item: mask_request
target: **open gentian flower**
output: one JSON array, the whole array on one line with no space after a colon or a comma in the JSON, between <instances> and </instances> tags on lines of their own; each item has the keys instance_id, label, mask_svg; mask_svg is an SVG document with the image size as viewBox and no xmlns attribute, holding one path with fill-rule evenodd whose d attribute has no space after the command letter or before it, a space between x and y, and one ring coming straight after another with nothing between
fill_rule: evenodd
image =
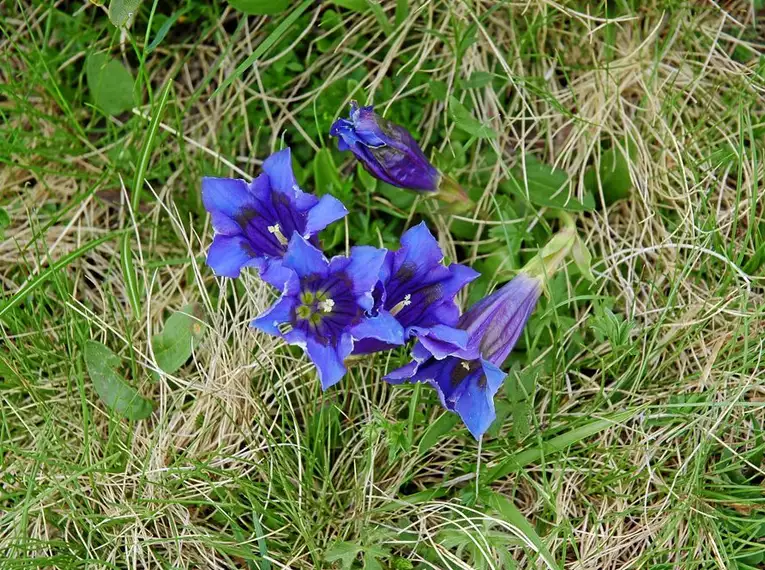
<instances>
[{"instance_id":1,"label":"open gentian flower","mask_svg":"<svg viewBox=\"0 0 765 570\"><path fill-rule=\"evenodd\" d=\"M330 135L338 137L338 148L342 151L351 150L367 171L378 179L397 187L427 192L435 192L438 188L441 174L428 160L409 132L404 128L381 117L374 112L372 106L359 107L354 100L351 104L350 119L337 119L330 128Z\"/></svg>"},{"instance_id":2,"label":"open gentian flower","mask_svg":"<svg viewBox=\"0 0 765 570\"><path fill-rule=\"evenodd\" d=\"M319 198L300 189L292 171L290 148L286 148L268 157L263 164L263 172L249 184L241 179L204 177L202 183L202 198L205 207L211 214L215 236L208 252L207 263L218 276L238 277L243 267L255 267L262 273L268 270L270 261L284 257L289 240L295 232L318 245L316 235L329 224L345 216L347 211L340 201L330 195Z\"/></svg>"},{"instance_id":3,"label":"open gentian flower","mask_svg":"<svg viewBox=\"0 0 765 570\"><path fill-rule=\"evenodd\" d=\"M454 300L455 295L468 283L478 277L479 273L468 267L460 264L443 265L443 252L424 222L405 232L401 238L401 246L396 252L388 251L381 269L378 283L374 291L375 304L371 314L390 313L404 328L406 338L414 336L433 353L442 357L459 348L465 348L468 338L466 331L453 328L459 317L459 309ZM356 344L354 353L368 353L384 350L392 347L374 339L367 339Z\"/></svg>"},{"instance_id":4,"label":"open gentian flower","mask_svg":"<svg viewBox=\"0 0 765 570\"><path fill-rule=\"evenodd\" d=\"M329 260L300 234L295 232L292 237L280 266L289 271L267 272L262 277L283 292L281 298L267 311L252 322L252 326L270 334L283 337L289 344L301 346L316 366L322 387L326 389L340 381L346 371L344 360L351 354L355 340L372 339L394 346L404 344L404 329L390 314L382 312L374 317L367 316L374 304L372 292L378 280L379 271L385 260L386 251L368 246L353 246L349 257L337 256Z\"/></svg>"},{"instance_id":5,"label":"open gentian flower","mask_svg":"<svg viewBox=\"0 0 765 570\"><path fill-rule=\"evenodd\" d=\"M416 344L412 353L414 361L390 374L385 379L392 383L400 383L406 380L417 382L426 382L436 389L445 408L458 413L473 436L479 440L496 417L493 398L506 376L499 368L514 346L535 307L541 292L541 280L522 273L497 291L474 305L459 320L456 327L465 331L468 336L466 346L445 357L440 357L430 351L421 343Z\"/></svg>"}]
</instances>

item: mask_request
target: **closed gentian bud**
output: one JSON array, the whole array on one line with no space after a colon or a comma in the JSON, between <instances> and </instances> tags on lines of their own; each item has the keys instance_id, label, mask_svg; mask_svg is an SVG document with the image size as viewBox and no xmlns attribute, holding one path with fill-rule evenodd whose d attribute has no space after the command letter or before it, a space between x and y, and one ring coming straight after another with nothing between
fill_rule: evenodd
<instances>
[{"instance_id":1,"label":"closed gentian bud","mask_svg":"<svg viewBox=\"0 0 765 570\"><path fill-rule=\"evenodd\" d=\"M454 209L467 209L472 205L465 191L452 179L441 174L428 160L416 141L406 129L374 113L372 106L359 107L356 102L352 102L349 119L340 118L331 125L330 134L338 138L338 148L342 151L350 150L368 172L378 179L394 186L426 193L438 194L439 198L452 205Z\"/></svg>"},{"instance_id":2,"label":"closed gentian bud","mask_svg":"<svg viewBox=\"0 0 765 570\"><path fill-rule=\"evenodd\" d=\"M459 414L474 437L479 440L496 417L493 398L506 376L499 368L515 345L535 307L541 293L542 285L538 278L521 273L493 294L478 302L459 318L456 328L466 331L468 338L465 348L456 350L449 356L439 358L421 344L415 346L413 352L414 361L385 377L389 382L398 383L405 381L426 382L436 389L445 408Z\"/></svg>"},{"instance_id":3,"label":"closed gentian bud","mask_svg":"<svg viewBox=\"0 0 765 570\"><path fill-rule=\"evenodd\" d=\"M319 198L300 189L292 171L290 150L287 148L268 157L263 164L263 172L249 184L243 179L205 177L202 181L202 197L205 208L210 212L215 235L207 256L207 263L218 276L238 277L243 267L255 267L263 274L267 271L279 271L279 260L285 255L289 241L294 232L301 235L314 245L318 245L317 234L330 223L346 215L347 211L340 201L328 194Z\"/></svg>"}]
</instances>

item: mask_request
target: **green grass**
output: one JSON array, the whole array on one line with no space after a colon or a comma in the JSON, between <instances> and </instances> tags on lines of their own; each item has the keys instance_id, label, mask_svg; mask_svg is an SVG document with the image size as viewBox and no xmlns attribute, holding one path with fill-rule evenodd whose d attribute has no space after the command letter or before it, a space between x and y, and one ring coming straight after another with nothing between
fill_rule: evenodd
<instances>
[{"instance_id":1,"label":"green grass","mask_svg":"<svg viewBox=\"0 0 765 570\"><path fill-rule=\"evenodd\" d=\"M0 553L3 568L391 568L754 569L765 565L764 473L765 426L765 215L765 63L762 7L756 2L687 3L670 0L594 2L308 2L276 16L244 16L223 3L189 0L174 7L145 0L127 33L116 28L96 4L16 1L0 8L0 205L9 216L0 244ZM580 234L593 256L593 285L571 264L554 278L508 364L509 380L496 399L500 418L479 447L460 422L450 422L431 388L385 385L380 377L407 359L405 350L352 360L344 382L323 394L313 368L300 352L246 326L275 296L250 273L235 282L215 279L203 259L213 233L199 198L202 175L256 175L264 157L290 144L302 187L340 197L353 213L321 237L333 254L356 242L395 247L401 231L424 218L450 257L484 272L460 301L470 303L524 265L559 227L551 206L573 209ZM370 180L328 137L329 126L352 99L374 103L387 117L409 128L440 168L464 184L478 205L475 211L452 217L411 194ZM130 421L109 410L95 392L83 351L88 340L100 341L121 358L121 377L155 405L150 419ZM202 328L192 356L170 374L161 371L152 341L173 313L193 302ZM86 64L93 53L106 53L131 76L115 97L106 113ZM549 180L562 180L581 208L551 194ZM618 178L608 172L617 155L625 162ZM632 187L626 200L611 200L624 184Z\"/></svg>"}]
</instances>

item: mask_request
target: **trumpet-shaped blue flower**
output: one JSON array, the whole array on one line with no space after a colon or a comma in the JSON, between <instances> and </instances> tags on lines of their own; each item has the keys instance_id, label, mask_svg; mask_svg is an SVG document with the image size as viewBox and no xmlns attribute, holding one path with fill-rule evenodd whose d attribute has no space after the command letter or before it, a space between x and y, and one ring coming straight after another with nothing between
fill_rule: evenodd
<instances>
[{"instance_id":1,"label":"trumpet-shaped blue flower","mask_svg":"<svg viewBox=\"0 0 765 570\"><path fill-rule=\"evenodd\" d=\"M373 290L378 280L379 271L385 260L386 251L368 246L353 247L349 257L338 256L329 260L300 234L295 232L290 240L286 253L280 265L281 271L264 273L263 278L283 291L281 298L267 311L252 322L252 326L267 333L282 337L290 344L301 346L316 366L322 387L326 389L340 381L346 371L344 360L353 352L354 342L364 339L372 339L394 346L404 344L404 329L390 314L382 312L373 318L367 314L374 306Z\"/></svg>"},{"instance_id":2,"label":"trumpet-shaped blue flower","mask_svg":"<svg viewBox=\"0 0 765 570\"><path fill-rule=\"evenodd\" d=\"M404 328L406 338L414 336L434 354L444 356L458 348L465 348L469 337L465 331L453 328L459 317L459 309L454 300L455 295L468 283L480 275L469 267L458 264L443 265L443 253L436 240L423 222L405 232L401 238L401 246L396 252L388 251L380 272L380 280L374 291L375 303L372 313L390 313ZM391 347L373 338L357 343L354 353L366 353L384 350Z\"/></svg>"},{"instance_id":3,"label":"trumpet-shaped blue flower","mask_svg":"<svg viewBox=\"0 0 765 570\"><path fill-rule=\"evenodd\" d=\"M400 383L407 380L415 382L426 382L436 389L444 407L459 414L473 436L479 440L496 417L493 398L506 376L499 368L514 346L535 307L541 292L540 280L520 273L510 282L469 309L458 321L457 328L467 332L468 338L465 347L454 351L449 356L440 357L427 349L422 343L414 345L412 362L388 375L385 379L392 383Z\"/></svg>"},{"instance_id":4,"label":"trumpet-shaped blue flower","mask_svg":"<svg viewBox=\"0 0 765 570\"><path fill-rule=\"evenodd\" d=\"M300 190L292 170L290 150L287 148L272 155L263 162L263 172L250 183L240 179L204 177L202 183L202 196L204 205L211 215L215 236L208 252L207 262L218 276L238 277L243 267L256 267L263 273L269 269L270 261L284 256L291 237L295 232L318 245L316 235L329 224L345 216L348 212L341 202L328 194L320 198Z\"/></svg>"},{"instance_id":5,"label":"trumpet-shaped blue flower","mask_svg":"<svg viewBox=\"0 0 765 570\"><path fill-rule=\"evenodd\" d=\"M342 151L351 150L367 171L378 179L397 187L427 192L435 192L438 188L441 176L439 172L428 160L409 132L402 127L377 115L371 106L359 108L356 102L352 102L349 119L337 119L331 127L330 134L338 138L338 148Z\"/></svg>"}]
</instances>

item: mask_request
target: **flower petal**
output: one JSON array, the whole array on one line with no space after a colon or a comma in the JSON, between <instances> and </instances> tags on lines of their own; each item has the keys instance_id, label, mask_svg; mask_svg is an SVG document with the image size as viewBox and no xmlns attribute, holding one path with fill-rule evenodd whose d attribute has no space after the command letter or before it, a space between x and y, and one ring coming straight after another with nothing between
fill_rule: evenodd
<instances>
[{"instance_id":1,"label":"flower petal","mask_svg":"<svg viewBox=\"0 0 765 570\"><path fill-rule=\"evenodd\" d=\"M293 297L287 296L283 296L271 307L252 321L250 325L251 327L275 336L282 336L282 332L279 329L279 324L290 322L291 313L298 301Z\"/></svg>"},{"instance_id":2,"label":"flower petal","mask_svg":"<svg viewBox=\"0 0 765 570\"><path fill-rule=\"evenodd\" d=\"M428 268L434 266L439 266L444 257L443 253L437 241L428 228L424 221L409 229L402 235L400 240L401 246L399 250L395 253L395 257L393 270L394 274L403 266L410 264L418 268Z\"/></svg>"},{"instance_id":3,"label":"flower petal","mask_svg":"<svg viewBox=\"0 0 765 570\"><path fill-rule=\"evenodd\" d=\"M269 259L263 261L262 266L258 268L260 278L267 283L285 293L296 291L299 286L298 277L294 270L284 266L281 259ZM287 286L291 283L292 287Z\"/></svg>"},{"instance_id":4,"label":"flower petal","mask_svg":"<svg viewBox=\"0 0 765 570\"><path fill-rule=\"evenodd\" d=\"M328 194L321 197L316 205L312 208L308 212L304 237L308 237L316 234L325 228L331 223L340 219L347 215L348 211L342 203L338 199Z\"/></svg>"},{"instance_id":5,"label":"flower petal","mask_svg":"<svg viewBox=\"0 0 765 570\"><path fill-rule=\"evenodd\" d=\"M476 439L480 439L494 420L496 416L493 398L503 381L506 374L489 362L481 359L482 373L472 375L464 380L464 388L459 395L455 395L456 399L454 409L460 416L470 432Z\"/></svg>"},{"instance_id":6,"label":"flower petal","mask_svg":"<svg viewBox=\"0 0 765 570\"><path fill-rule=\"evenodd\" d=\"M242 208L254 205L254 201L247 184L245 180L230 178L203 177L202 182L202 197L203 203L206 209L211 212L217 211L225 214L233 218Z\"/></svg>"},{"instance_id":7,"label":"flower petal","mask_svg":"<svg viewBox=\"0 0 765 570\"><path fill-rule=\"evenodd\" d=\"M285 255L282 262L284 266L295 271L300 278L313 274L326 275L329 266L329 262L321 252L304 238L297 233L293 233L291 238Z\"/></svg>"},{"instance_id":8,"label":"flower petal","mask_svg":"<svg viewBox=\"0 0 765 570\"><path fill-rule=\"evenodd\" d=\"M234 236L216 235L208 251L206 262L213 270L217 276L222 276L234 278L239 276L242 268L249 265L254 265L258 263L253 251L248 241L241 235Z\"/></svg>"},{"instance_id":9,"label":"flower petal","mask_svg":"<svg viewBox=\"0 0 765 570\"><path fill-rule=\"evenodd\" d=\"M468 340L468 336L467 332L447 325L438 324L430 327L408 327L407 332L417 338L425 349L435 358L439 360L451 355L460 350L466 347Z\"/></svg>"},{"instance_id":10,"label":"flower petal","mask_svg":"<svg viewBox=\"0 0 765 570\"><path fill-rule=\"evenodd\" d=\"M392 315L386 311L382 311L379 315L375 317L365 318L351 328L350 332L354 339L375 339L391 345L401 345L405 343L404 334L404 329Z\"/></svg>"},{"instance_id":11,"label":"flower petal","mask_svg":"<svg viewBox=\"0 0 765 570\"><path fill-rule=\"evenodd\" d=\"M340 381L346 372L346 368L343 362L345 358L349 355L352 349L352 340L350 335L344 334L341 338L337 347L330 345L324 345L318 342L309 336L306 342L306 352L316 366L323 391Z\"/></svg>"},{"instance_id":12,"label":"flower petal","mask_svg":"<svg viewBox=\"0 0 765 570\"><path fill-rule=\"evenodd\" d=\"M374 303L372 292L378 281L380 269L385 259L386 250L367 246L353 246L345 270L353 283L353 293L359 300L359 304L366 310L372 310Z\"/></svg>"}]
</instances>

